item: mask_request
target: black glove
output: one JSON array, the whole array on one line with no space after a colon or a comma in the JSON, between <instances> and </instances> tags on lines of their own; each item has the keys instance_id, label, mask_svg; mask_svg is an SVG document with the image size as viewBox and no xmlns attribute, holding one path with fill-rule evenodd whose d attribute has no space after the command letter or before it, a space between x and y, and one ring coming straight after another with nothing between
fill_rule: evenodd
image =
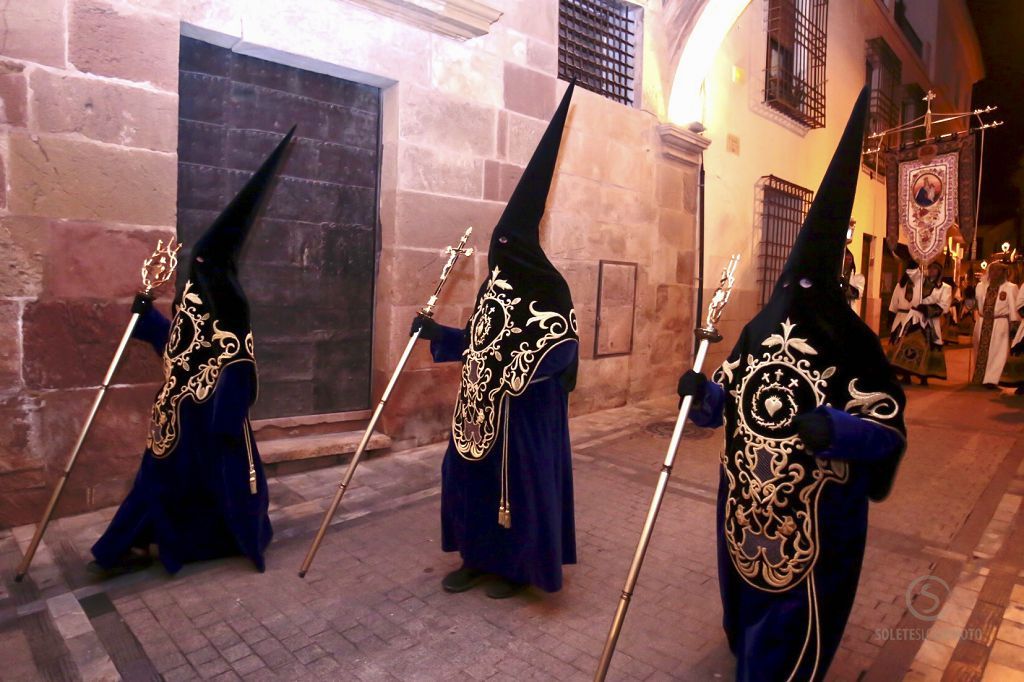
<instances>
[{"instance_id":1,"label":"black glove","mask_svg":"<svg viewBox=\"0 0 1024 682\"><path fill-rule=\"evenodd\" d=\"M693 396L694 401L699 403L703 401L707 391L707 385L708 379L702 374L691 369L684 373L680 378L677 387L677 393L681 399L688 395Z\"/></svg>"},{"instance_id":2,"label":"black glove","mask_svg":"<svg viewBox=\"0 0 1024 682\"><path fill-rule=\"evenodd\" d=\"M1011 349L1011 354L1015 356L1019 355L1024 354L1024 340L1015 345Z\"/></svg>"},{"instance_id":3,"label":"black glove","mask_svg":"<svg viewBox=\"0 0 1024 682\"><path fill-rule=\"evenodd\" d=\"M131 312L139 314L140 316L144 316L153 308L153 299L150 295L142 293L137 293L131 307Z\"/></svg>"},{"instance_id":4,"label":"black glove","mask_svg":"<svg viewBox=\"0 0 1024 682\"><path fill-rule=\"evenodd\" d=\"M410 330L410 337L420 329L420 339L431 340L435 340L441 338L441 326L431 318L421 314L417 314L414 318Z\"/></svg>"},{"instance_id":5,"label":"black glove","mask_svg":"<svg viewBox=\"0 0 1024 682\"><path fill-rule=\"evenodd\" d=\"M797 429L798 435L808 450L813 454L825 451L831 445L833 438L831 423L827 413L812 411L794 417L794 423Z\"/></svg>"}]
</instances>

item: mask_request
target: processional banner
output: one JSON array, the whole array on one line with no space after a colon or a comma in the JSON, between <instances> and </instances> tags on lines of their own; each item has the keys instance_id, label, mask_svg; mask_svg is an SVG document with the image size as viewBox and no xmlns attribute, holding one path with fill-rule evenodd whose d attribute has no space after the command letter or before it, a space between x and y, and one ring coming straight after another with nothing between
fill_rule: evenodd
<instances>
[{"instance_id":1,"label":"processional banner","mask_svg":"<svg viewBox=\"0 0 1024 682\"><path fill-rule=\"evenodd\" d=\"M972 134L965 134L946 140L904 148L886 153L887 215L887 240L892 246L897 243L902 229L914 260L925 265L941 257L945 248L949 229L957 224L967 244L972 243L974 237L975 183L975 163L974 138Z\"/></svg>"}]
</instances>

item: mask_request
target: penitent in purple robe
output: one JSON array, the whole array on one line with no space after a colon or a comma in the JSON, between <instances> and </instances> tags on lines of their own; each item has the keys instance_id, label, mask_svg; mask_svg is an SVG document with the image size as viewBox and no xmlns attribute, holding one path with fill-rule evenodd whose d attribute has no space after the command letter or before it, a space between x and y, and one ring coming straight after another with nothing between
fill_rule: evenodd
<instances>
[{"instance_id":1,"label":"penitent in purple robe","mask_svg":"<svg viewBox=\"0 0 1024 682\"><path fill-rule=\"evenodd\" d=\"M180 410L181 431L175 450L165 457L155 457L152 449L147 447L132 489L102 536L91 549L96 561L105 568L113 568L130 549L157 544L160 561L169 572L176 573L186 563L242 554L251 560L259 572L264 570L264 552L273 535L268 512L269 498L266 479L246 415L255 389L254 376L250 363L237 363L225 367L210 398L204 402L183 401ZM170 321L153 308L140 319L133 336L152 345L162 355L170 332ZM256 495L251 493L249 482L249 448L252 453L257 483Z\"/></svg>"},{"instance_id":2,"label":"penitent in purple robe","mask_svg":"<svg viewBox=\"0 0 1024 682\"><path fill-rule=\"evenodd\" d=\"M568 428L568 395L561 380L564 371L575 366L578 343L564 343L553 349L540 363L523 395L508 397L508 482L511 522L509 529L498 523L502 457L498 451L476 461L462 457L451 440L442 465L442 550L460 553L466 565L516 582L531 584L551 593L562 589L562 565L576 563L576 552L571 452ZM431 352L435 362L461 361L468 342L463 329L441 327L442 337L431 341ZM497 435L497 442L502 443L506 433Z\"/></svg>"}]
</instances>

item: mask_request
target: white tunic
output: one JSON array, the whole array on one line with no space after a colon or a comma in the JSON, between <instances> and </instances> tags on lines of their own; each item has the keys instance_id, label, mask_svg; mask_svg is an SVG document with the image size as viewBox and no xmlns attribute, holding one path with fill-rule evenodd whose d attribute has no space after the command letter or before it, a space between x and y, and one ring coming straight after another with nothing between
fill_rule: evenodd
<instances>
[{"instance_id":1,"label":"white tunic","mask_svg":"<svg viewBox=\"0 0 1024 682\"><path fill-rule=\"evenodd\" d=\"M1009 353L1010 344L1009 331L1009 322L1021 320L1017 310L1017 286L1010 282L1004 282L999 288L994 307L994 316L986 364L982 384L998 384L1002 372ZM987 278L976 286L977 313L973 336L976 361L980 360L978 354L984 320L984 307L988 289Z\"/></svg>"},{"instance_id":2,"label":"white tunic","mask_svg":"<svg viewBox=\"0 0 1024 682\"><path fill-rule=\"evenodd\" d=\"M938 345L943 345L940 322L941 316L949 312L952 301L952 288L948 283L942 282L939 287L936 287L928 296L923 298L921 303L928 305L938 305L941 310L941 315L927 319L926 324L930 325L933 333L932 340Z\"/></svg>"},{"instance_id":3,"label":"white tunic","mask_svg":"<svg viewBox=\"0 0 1024 682\"><path fill-rule=\"evenodd\" d=\"M897 337L902 336L907 330L907 325L912 322L924 327L924 316L914 308L922 302L922 287L923 275L919 268L905 271L913 286L912 294L908 297L905 285L897 284L890 301L889 311L895 314L891 328L891 332Z\"/></svg>"},{"instance_id":4,"label":"white tunic","mask_svg":"<svg viewBox=\"0 0 1024 682\"><path fill-rule=\"evenodd\" d=\"M1021 316L1021 308L1024 307L1024 282L1022 282L1018 289L1014 306L1017 310L1018 316ZM1018 328L1014 337L1010 344L1011 348L1024 340L1024 322Z\"/></svg>"},{"instance_id":5,"label":"white tunic","mask_svg":"<svg viewBox=\"0 0 1024 682\"><path fill-rule=\"evenodd\" d=\"M865 297L866 279L864 275L859 273L853 272L849 278L849 286L858 291L858 297L854 299L850 300L851 309L859 316L861 313L861 304Z\"/></svg>"}]
</instances>

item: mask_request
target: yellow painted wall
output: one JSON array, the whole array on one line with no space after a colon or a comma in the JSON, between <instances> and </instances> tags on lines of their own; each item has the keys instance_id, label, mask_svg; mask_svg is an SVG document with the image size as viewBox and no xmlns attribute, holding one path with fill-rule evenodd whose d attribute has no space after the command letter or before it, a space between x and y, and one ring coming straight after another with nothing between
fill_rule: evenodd
<instances>
[{"instance_id":1,"label":"yellow painted wall","mask_svg":"<svg viewBox=\"0 0 1024 682\"><path fill-rule=\"evenodd\" d=\"M742 326L757 310L760 231L757 215L758 181L763 176L772 175L816 191L865 78L865 42L881 34L902 60L903 83L916 82L927 91L929 66L913 55L881 0L833 0L829 3L826 84L826 127L809 131L763 104L766 37L765 26L766 0L753 0L724 39L705 84L704 125L712 146L705 153L706 291L715 286L720 268L734 251L742 254L743 259L735 293L721 328L727 338L712 358L717 361L727 353ZM868 286L866 321L876 329L882 304L879 291L885 222L885 184L862 171L852 217L856 220L856 232L851 248L860 265L863 233L875 235ZM963 58L955 67L962 70L960 98L969 103L971 83L978 77ZM941 52L955 36L927 36ZM948 111L953 105L941 91L935 109ZM943 61L947 63L964 50L949 50ZM738 141L738 153L728 150L731 135Z\"/></svg>"}]
</instances>

